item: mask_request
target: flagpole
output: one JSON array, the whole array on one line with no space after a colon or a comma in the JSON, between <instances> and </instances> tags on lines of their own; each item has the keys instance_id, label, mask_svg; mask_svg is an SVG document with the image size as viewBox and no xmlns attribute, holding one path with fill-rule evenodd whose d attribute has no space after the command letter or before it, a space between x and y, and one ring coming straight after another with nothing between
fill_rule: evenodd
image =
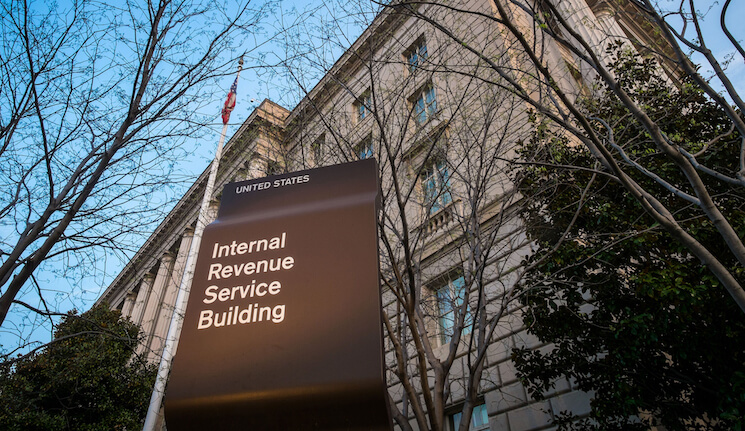
<instances>
[{"instance_id":1,"label":"flagpole","mask_svg":"<svg viewBox=\"0 0 745 431\"><path fill-rule=\"evenodd\" d=\"M170 372L171 364L177 346L195 267L198 252L203 232L206 225L207 214L216 179L217 172L226 135L230 112L235 104L235 100L232 101L232 106L228 106L230 102L231 92L235 98L234 92L242 69L243 57L241 57L236 78L228 96L223 113L223 127L217 147L214 158L211 164L210 172L198 215L193 237L185 265L185 269L180 283L173 313L160 363L145 422L142 431L155 431L167 381Z\"/></svg>"}]
</instances>

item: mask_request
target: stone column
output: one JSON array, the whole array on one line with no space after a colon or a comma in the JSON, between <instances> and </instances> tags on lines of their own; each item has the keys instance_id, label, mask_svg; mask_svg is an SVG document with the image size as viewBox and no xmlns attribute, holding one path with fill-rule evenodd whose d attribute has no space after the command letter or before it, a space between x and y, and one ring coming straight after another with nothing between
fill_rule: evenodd
<instances>
[{"instance_id":1,"label":"stone column","mask_svg":"<svg viewBox=\"0 0 745 431\"><path fill-rule=\"evenodd\" d=\"M239 168L236 175L235 180L236 181L244 181L248 179L248 170L245 163L242 163Z\"/></svg>"},{"instance_id":2,"label":"stone column","mask_svg":"<svg viewBox=\"0 0 745 431\"><path fill-rule=\"evenodd\" d=\"M147 303L154 280L154 275L151 273L146 273L141 282L139 288L131 314L131 320L138 325L142 323L142 319L145 307Z\"/></svg>"},{"instance_id":3,"label":"stone column","mask_svg":"<svg viewBox=\"0 0 745 431\"><path fill-rule=\"evenodd\" d=\"M210 199L209 207L207 213L207 224L211 223L216 220L218 213L220 201L213 199L211 201Z\"/></svg>"},{"instance_id":4,"label":"stone column","mask_svg":"<svg viewBox=\"0 0 745 431\"><path fill-rule=\"evenodd\" d=\"M606 47L609 41L616 40L620 40L624 42L624 48L634 50L636 50L632 43L630 43L626 34L616 19L614 12L609 5L601 5L594 13L597 19L599 25L605 35L606 35L605 43ZM598 54L602 58L607 61L611 58L603 51Z\"/></svg>"},{"instance_id":5,"label":"stone column","mask_svg":"<svg viewBox=\"0 0 745 431\"><path fill-rule=\"evenodd\" d=\"M258 157L252 157L248 163L248 173L247 171L248 179L253 179L263 177L265 176L265 163Z\"/></svg>"},{"instance_id":6,"label":"stone column","mask_svg":"<svg viewBox=\"0 0 745 431\"><path fill-rule=\"evenodd\" d=\"M163 298L154 328L152 340L150 347L149 358L151 362L158 361L162 353L175 306L175 302L183 274L185 269L185 265L192 241L194 233L194 228L188 227L184 232L181 239L177 256L173 266L171 276L168 280Z\"/></svg>"},{"instance_id":7,"label":"stone column","mask_svg":"<svg viewBox=\"0 0 745 431\"><path fill-rule=\"evenodd\" d=\"M556 4L557 8L570 26L597 52L603 52L601 40L605 37L600 32L600 27L592 12L586 2L579 0L564 0Z\"/></svg>"},{"instance_id":8,"label":"stone column","mask_svg":"<svg viewBox=\"0 0 745 431\"><path fill-rule=\"evenodd\" d=\"M160 264L143 314L141 326L145 336L142 343L138 349L138 353L142 354L149 349L153 335L154 328L164 295L165 289L171 275L174 259L173 254L167 251L160 260Z\"/></svg>"},{"instance_id":9,"label":"stone column","mask_svg":"<svg viewBox=\"0 0 745 431\"><path fill-rule=\"evenodd\" d=\"M131 290L126 293L124 304L121 311L123 317L131 317L134 306L136 299L137 295Z\"/></svg>"}]
</instances>

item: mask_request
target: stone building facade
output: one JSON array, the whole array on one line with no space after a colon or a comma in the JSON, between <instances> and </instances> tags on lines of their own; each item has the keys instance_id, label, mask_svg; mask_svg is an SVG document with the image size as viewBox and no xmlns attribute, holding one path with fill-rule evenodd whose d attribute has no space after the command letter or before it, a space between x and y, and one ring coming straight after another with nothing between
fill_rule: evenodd
<instances>
[{"instance_id":1,"label":"stone building facade","mask_svg":"<svg viewBox=\"0 0 745 431\"><path fill-rule=\"evenodd\" d=\"M539 97L543 95L540 81L531 82L523 54L493 20L495 12L490 0L455 1L453 5L473 13L457 12L450 8L422 4L413 9L393 8L385 10L292 111L265 99L229 141L221 161L213 203L216 211L221 184L375 156L380 166L383 206L380 222L381 282L386 324L386 359L389 392L399 418L406 418L418 430L415 405L429 381L435 389L441 379L446 430L455 428L465 403L472 409L471 430L551 430L551 420L562 411L588 414L590 395L577 390L569 381L558 381L542 401L532 401L519 381L510 358L513 347L547 348L525 331L514 289L522 259L531 251L517 212L523 199L512 183L516 144L530 135L529 106L509 91L504 79L487 61L511 72ZM208 171L204 172L100 298L115 306L141 326L146 336L138 351L156 363L162 351ZM648 29L637 22L632 2L621 11L616 3L599 0L564 0L556 2L580 34L601 54L609 40L630 40L634 46L649 46ZM540 53L565 93L577 97L590 91L594 73L566 47L537 36L543 45ZM434 361L447 366L440 379L432 369ZM421 380L422 369L431 376Z\"/></svg>"}]
</instances>

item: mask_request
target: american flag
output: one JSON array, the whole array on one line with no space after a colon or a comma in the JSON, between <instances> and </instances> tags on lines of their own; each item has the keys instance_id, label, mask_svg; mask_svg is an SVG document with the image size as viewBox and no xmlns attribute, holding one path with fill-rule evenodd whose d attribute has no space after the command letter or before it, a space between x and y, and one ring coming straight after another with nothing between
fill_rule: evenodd
<instances>
[{"instance_id":1,"label":"american flag","mask_svg":"<svg viewBox=\"0 0 745 431\"><path fill-rule=\"evenodd\" d=\"M230 114L234 108L236 103L236 97L238 77L236 77L235 81L231 86L225 102L224 107L222 110L222 115L223 125L227 124L229 120Z\"/></svg>"}]
</instances>

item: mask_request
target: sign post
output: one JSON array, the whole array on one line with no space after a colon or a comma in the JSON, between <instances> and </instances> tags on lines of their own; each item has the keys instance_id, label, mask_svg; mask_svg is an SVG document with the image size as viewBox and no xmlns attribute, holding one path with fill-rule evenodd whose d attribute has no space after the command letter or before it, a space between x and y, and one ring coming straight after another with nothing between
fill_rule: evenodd
<instances>
[{"instance_id":1,"label":"sign post","mask_svg":"<svg viewBox=\"0 0 745 431\"><path fill-rule=\"evenodd\" d=\"M218 217L204 232L183 327L166 394L165 414L168 431L216 429L287 430L391 430L383 366L383 345L377 245L378 173L374 159L225 185Z\"/></svg>"}]
</instances>

